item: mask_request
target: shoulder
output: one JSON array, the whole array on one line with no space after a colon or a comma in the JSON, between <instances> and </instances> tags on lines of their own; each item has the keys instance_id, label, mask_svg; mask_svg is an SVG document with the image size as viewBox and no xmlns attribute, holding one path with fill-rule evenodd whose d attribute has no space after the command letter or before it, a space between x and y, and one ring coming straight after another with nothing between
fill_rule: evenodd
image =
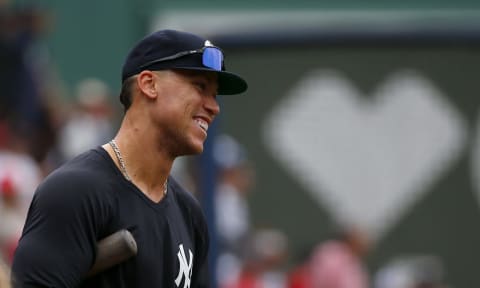
<instances>
[{"instance_id":1,"label":"shoulder","mask_svg":"<svg viewBox=\"0 0 480 288\"><path fill-rule=\"evenodd\" d=\"M40 184L35 192L30 206L24 231L29 231L39 226L46 227L56 227L60 229L61 225L68 222L70 226L87 223L98 231L100 231L116 211L116 198L113 187L114 177L108 176L108 170L94 150L90 150L63 165L46 177L44 181ZM111 175L116 176L112 172Z\"/></svg>"},{"instance_id":2,"label":"shoulder","mask_svg":"<svg viewBox=\"0 0 480 288\"><path fill-rule=\"evenodd\" d=\"M97 198L100 196L104 197L105 193L98 193L102 191L109 191L108 187L111 186L111 182L114 175L113 169L109 169L109 164L102 154L99 149L93 149L82 154L67 162L47 176L37 189L34 196L36 200L47 198L54 202L63 201L67 202L77 201L85 197L90 198L94 197Z\"/></svg>"},{"instance_id":3,"label":"shoulder","mask_svg":"<svg viewBox=\"0 0 480 288\"><path fill-rule=\"evenodd\" d=\"M111 172L112 163L109 157L107 152L100 147L95 148L97 149L92 149L80 154L74 158L69 161L65 163L52 173L52 175L58 174L62 175L69 174L73 174L77 176L83 176L81 175L92 176L98 175L100 176L105 173Z\"/></svg>"},{"instance_id":4,"label":"shoulder","mask_svg":"<svg viewBox=\"0 0 480 288\"><path fill-rule=\"evenodd\" d=\"M65 163L46 177L44 183L50 183L52 182L56 184L66 183L73 184L80 184L82 183L86 185L98 182L110 175L114 174L111 168L111 164L106 157L108 154L101 148L97 148L85 152Z\"/></svg>"}]
</instances>

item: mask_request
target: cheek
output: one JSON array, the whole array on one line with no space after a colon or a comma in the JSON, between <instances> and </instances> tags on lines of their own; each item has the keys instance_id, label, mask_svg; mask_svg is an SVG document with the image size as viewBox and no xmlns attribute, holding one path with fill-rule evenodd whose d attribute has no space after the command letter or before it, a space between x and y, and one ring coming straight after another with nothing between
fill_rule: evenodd
<instances>
[{"instance_id":1,"label":"cheek","mask_svg":"<svg viewBox=\"0 0 480 288\"><path fill-rule=\"evenodd\" d=\"M177 121L182 121L182 118L189 120L197 113L201 111L202 103L202 99L200 95L196 92L191 89L179 89L174 93L170 93L165 97L161 103L156 103L160 106L157 111L162 111L165 115L161 116L164 120L170 123Z\"/></svg>"},{"instance_id":2,"label":"cheek","mask_svg":"<svg viewBox=\"0 0 480 288\"><path fill-rule=\"evenodd\" d=\"M193 104L195 103L188 103L184 105L183 110L185 116L189 116L192 117L195 111L195 107L197 107Z\"/></svg>"},{"instance_id":3,"label":"cheek","mask_svg":"<svg viewBox=\"0 0 480 288\"><path fill-rule=\"evenodd\" d=\"M184 113L188 113L188 114L192 115L199 112L202 106L202 97L197 94L199 93L191 92L189 94L185 95L182 96L184 97L179 98L177 104L182 107Z\"/></svg>"}]
</instances>

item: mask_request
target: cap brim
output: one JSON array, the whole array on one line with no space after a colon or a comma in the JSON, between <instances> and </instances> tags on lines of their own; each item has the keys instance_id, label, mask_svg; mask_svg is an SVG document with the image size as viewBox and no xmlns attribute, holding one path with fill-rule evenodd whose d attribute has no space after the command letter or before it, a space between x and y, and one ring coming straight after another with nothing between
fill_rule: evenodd
<instances>
[{"instance_id":1,"label":"cap brim","mask_svg":"<svg viewBox=\"0 0 480 288\"><path fill-rule=\"evenodd\" d=\"M246 91L248 87L247 82L241 77L233 73L225 71L219 71L207 68L199 67L174 67L171 69L179 69L194 70L214 72L218 74L218 95L233 95L242 93Z\"/></svg>"}]
</instances>

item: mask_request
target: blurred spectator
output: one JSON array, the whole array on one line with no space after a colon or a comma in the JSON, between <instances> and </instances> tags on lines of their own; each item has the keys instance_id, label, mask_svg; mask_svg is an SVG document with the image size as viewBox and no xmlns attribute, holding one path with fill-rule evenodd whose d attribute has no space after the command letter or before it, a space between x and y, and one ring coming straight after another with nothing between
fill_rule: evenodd
<instances>
[{"instance_id":1,"label":"blurred spectator","mask_svg":"<svg viewBox=\"0 0 480 288\"><path fill-rule=\"evenodd\" d=\"M429 255L419 256L404 257L400 257L390 262L379 270L375 276L374 288L445 288L448 286L444 284L444 267L441 260L434 256Z\"/></svg>"},{"instance_id":2,"label":"blurred spectator","mask_svg":"<svg viewBox=\"0 0 480 288\"><path fill-rule=\"evenodd\" d=\"M27 152L27 144L25 139L19 129L13 124L8 123L3 126L0 144L0 245L0 258L3 258L6 262L10 263L12 254L17 244L17 241L23 227L29 205L35 190L42 178L42 173L36 161Z\"/></svg>"},{"instance_id":3,"label":"blurred spectator","mask_svg":"<svg viewBox=\"0 0 480 288\"><path fill-rule=\"evenodd\" d=\"M0 1L0 64L0 130L0 258L9 263L24 223L29 204L36 188L43 176L38 163L42 161L54 143L55 134L52 126L46 99L46 83L50 67L43 39L47 27L46 12L32 5L14 5L6 1Z\"/></svg>"},{"instance_id":4,"label":"blurred spectator","mask_svg":"<svg viewBox=\"0 0 480 288\"><path fill-rule=\"evenodd\" d=\"M311 288L310 281L311 281L310 276L310 271L309 260L311 253L311 247L301 254L295 262L293 268L289 271L288 280L288 288Z\"/></svg>"},{"instance_id":5,"label":"blurred spectator","mask_svg":"<svg viewBox=\"0 0 480 288\"><path fill-rule=\"evenodd\" d=\"M16 127L15 124L5 124L4 129L3 138L1 142L0 151L0 181L5 181L5 179L9 179L13 188L18 195L20 212L25 215L27 211L34 192L39 183L42 178L42 173L37 162L33 159L31 155L27 153L28 148L28 144L20 128Z\"/></svg>"},{"instance_id":6,"label":"blurred spectator","mask_svg":"<svg viewBox=\"0 0 480 288\"><path fill-rule=\"evenodd\" d=\"M253 184L254 178L254 174L253 169L247 158L247 154L244 147L232 137L228 135L220 135L216 137L213 148L213 157L218 169L218 182L215 197L216 224L217 228L219 250L217 264L217 277L220 287L236 281L242 268L247 246L247 241L250 234L250 214L247 200L247 196Z\"/></svg>"},{"instance_id":7,"label":"blurred spectator","mask_svg":"<svg viewBox=\"0 0 480 288\"><path fill-rule=\"evenodd\" d=\"M114 131L112 124L112 108L109 100L110 96L110 91L105 83L97 79L91 78L84 80L77 85L75 96L75 105L73 110L66 122L61 129L59 136L59 149L62 156L63 160L68 160L79 154L99 145L106 143L113 137Z\"/></svg>"},{"instance_id":8,"label":"blurred spectator","mask_svg":"<svg viewBox=\"0 0 480 288\"><path fill-rule=\"evenodd\" d=\"M194 156L183 156L185 157L180 157L176 159L172 167L171 174L185 189L197 197L199 197L198 192L199 194L198 187L198 171L195 169L198 169L196 159L199 159Z\"/></svg>"},{"instance_id":9,"label":"blurred spectator","mask_svg":"<svg viewBox=\"0 0 480 288\"><path fill-rule=\"evenodd\" d=\"M288 253L288 241L286 235L280 231L273 229L262 229L255 232L252 238L249 256L236 283L227 287L236 288L287 288L287 274L284 269Z\"/></svg>"},{"instance_id":10,"label":"blurred spectator","mask_svg":"<svg viewBox=\"0 0 480 288\"><path fill-rule=\"evenodd\" d=\"M369 287L369 277L363 262L363 258L366 254L370 245L362 230L355 228L347 228L340 231L335 239L329 240L318 245L314 250L309 264L310 284L312 288L365 288Z\"/></svg>"},{"instance_id":11,"label":"blurred spectator","mask_svg":"<svg viewBox=\"0 0 480 288\"><path fill-rule=\"evenodd\" d=\"M54 131L52 127L46 101L46 83L50 68L46 46L42 41L47 27L46 12L32 6L19 6L15 8L5 4L0 7L0 64L0 85L1 89L0 98L0 122L10 122L20 127L27 145L27 152L38 162L42 161L54 143Z\"/></svg>"},{"instance_id":12,"label":"blurred spectator","mask_svg":"<svg viewBox=\"0 0 480 288\"><path fill-rule=\"evenodd\" d=\"M12 179L6 176L4 179L0 181L0 194L1 198L0 213L0 254L4 261L10 264L12 263L13 253L15 249L23 227L25 219L24 213L21 213L20 200L19 195L14 187Z\"/></svg>"}]
</instances>

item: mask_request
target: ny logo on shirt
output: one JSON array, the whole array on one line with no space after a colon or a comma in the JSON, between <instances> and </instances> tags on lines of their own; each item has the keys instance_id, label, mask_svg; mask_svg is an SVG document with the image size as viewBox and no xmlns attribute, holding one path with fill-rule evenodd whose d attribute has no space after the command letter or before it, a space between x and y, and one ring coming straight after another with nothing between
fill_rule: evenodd
<instances>
[{"instance_id":1,"label":"ny logo on shirt","mask_svg":"<svg viewBox=\"0 0 480 288\"><path fill-rule=\"evenodd\" d=\"M177 254L177 255L179 262L179 270L176 280L175 278L175 283L178 288L183 278L185 278L183 288L189 288L191 283L192 270L193 262L193 255L190 249L189 250L189 261L187 261L187 258L182 244L179 245L179 250Z\"/></svg>"}]
</instances>

